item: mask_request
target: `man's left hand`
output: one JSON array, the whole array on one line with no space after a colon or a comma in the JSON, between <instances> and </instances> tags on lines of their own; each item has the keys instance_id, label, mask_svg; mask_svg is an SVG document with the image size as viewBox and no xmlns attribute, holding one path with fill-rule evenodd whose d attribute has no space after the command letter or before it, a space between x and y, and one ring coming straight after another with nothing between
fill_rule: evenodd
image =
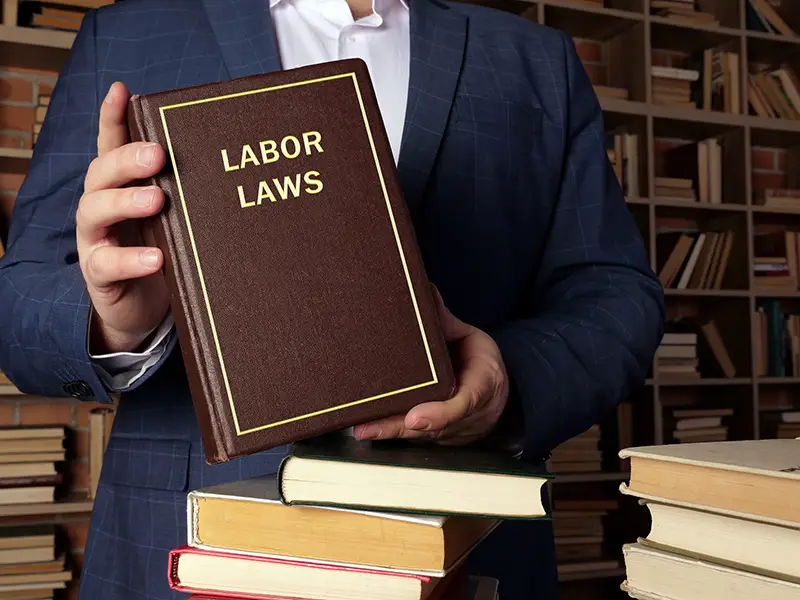
<instances>
[{"instance_id":1,"label":"man's left hand","mask_svg":"<svg viewBox=\"0 0 800 600\"><path fill-rule=\"evenodd\" d=\"M429 439L441 444L454 445L465 445L485 438L496 425L506 406L509 392L508 376L499 349L491 337L484 332L459 320L446 308L438 291L434 288L440 322L447 342L455 349L454 366L457 370L457 387L455 395L449 400L420 404L407 413L361 425L354 428L355 438L361 440L404 438Z\"/></svg>"}]
</instances>

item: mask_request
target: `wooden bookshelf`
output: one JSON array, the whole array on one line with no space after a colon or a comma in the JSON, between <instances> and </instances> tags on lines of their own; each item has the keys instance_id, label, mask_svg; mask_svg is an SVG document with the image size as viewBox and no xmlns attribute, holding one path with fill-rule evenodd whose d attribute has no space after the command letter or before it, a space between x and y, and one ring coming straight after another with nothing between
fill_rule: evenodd
<instances>
[{"instance_id":1,"label":"wooden bookshelf","mask_svg":"<svg viewBox=\"0 0 800 600\"><path fill-rule=\"evenodd\" d=\"M752 149L762 147L793 151L800 146L800 121L754 116L748 106L747 73L764 65L777 66L785 62L800 74L800 38L746 30L746 0L696 0L697 8L715 15L718 25L693 24L650 14L649 0L605 0L602 5L564 0L540 0L529 4L524 17L567 32L575 39L603 44L604 85L628 90L628 99L600 96L607 133L624 130L638 134L639 188L637 196L627 198L627 204L641 231L653 269L657 272L663 257L657 256L657 235L663 221L679 218L696 221L701 232L707 223L726 222L736 229L733 255L720 289L665 289L668 316L696 311L715 319L737 369L733 378L714 372L695 379L666 376L654 367L644 387L624 402L633 409L633 445L670 443L670 411L684 403L700 408L733 408L728 439L757 439L770 435L764 419L786 408L800 409L800 375L785 377L758 377L754 344L757 305L765 299L778 299L784 307L800 312L800 289L760 289L754 277L755 237L764 226L800 232L800 201L795 209L776 209L754 203ZM739 56L740 114L655 103L651 70L655 52L690 54L721 46ZM660 160L659 141L670 138L693 142L713 137L723 140L722 203L714 204L659 198L655 192ZM557 474L549 488L556 511L560 489L570 490L568 498L618 498L617 486L628 477L623 465L614 464L616 416L610 415L602 427L603 472ZM560 578L564 598L627 598L619 589L625 569L610 569L563 574ZM645 510L619 497L620 509L626 516L606 526L610 555L624 542L646 534L650 524ZM800 3L784 1L780 13L795 31L800 32Z\"/></svg>"}]
</instances>

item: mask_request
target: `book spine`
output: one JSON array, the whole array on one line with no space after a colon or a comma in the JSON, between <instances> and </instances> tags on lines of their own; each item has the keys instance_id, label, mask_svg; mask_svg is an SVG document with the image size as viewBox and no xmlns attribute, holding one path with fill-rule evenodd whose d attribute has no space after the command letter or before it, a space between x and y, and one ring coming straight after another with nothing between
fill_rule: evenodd
<instances>
[{"instance_id":1,"label":"book spine","mask_svg":"<svg viewBox=\"0 0 800 600\"><path fill-rule=\"evenodd\" d=\"M172 311L176 329L181 340L191 342L179 344L184 362L196 416L201 433L207 462L211 464L227 461L228 457L218 424L220 415L215 414L214 399L207 373L198 365L205 365L204 355L199 346L200 340L180 301L187 296L187 285L181 275L178 245L172 239L168 214L170 201L167 197L161 215L143 222L142 233L146 244L158 247L164 255L163 274L170 294ZM129 103L128 121L131 138L133 142L154 140L157 136L148 134L140 97L134 95ZM164 189L167 176L163 171L149 182Z\"/></svg>"}]
</instances>

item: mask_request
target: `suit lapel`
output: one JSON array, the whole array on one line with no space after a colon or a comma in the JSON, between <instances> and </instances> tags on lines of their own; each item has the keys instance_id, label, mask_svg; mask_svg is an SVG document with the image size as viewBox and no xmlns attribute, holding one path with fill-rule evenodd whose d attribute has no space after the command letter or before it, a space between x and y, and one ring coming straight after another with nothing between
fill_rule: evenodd
<instances>
[{"instance_id":1,"label":"suit lapel","mask_svg":"<svg viewBox=\"0 0 800 600\"><path fill-rule=\"evenodd\" d=\"M230 78L236 78L273 71L280 69L280 60L273 26L270 14L269 0L202 0Z\"/></svg>"},{"instance_id":2,"label":"suit lapel","mask_svg":"<svg viewBox=\"0 0 800 600\"><path fill-rule=\"evenodd\" d=\"M404 131L398 163L398 174L407 202L413 214L420 205L449 117L463 63L467 36L467 17L435 0L410 0L410 62L409 89Z\"/></svg>"}]
</instances>

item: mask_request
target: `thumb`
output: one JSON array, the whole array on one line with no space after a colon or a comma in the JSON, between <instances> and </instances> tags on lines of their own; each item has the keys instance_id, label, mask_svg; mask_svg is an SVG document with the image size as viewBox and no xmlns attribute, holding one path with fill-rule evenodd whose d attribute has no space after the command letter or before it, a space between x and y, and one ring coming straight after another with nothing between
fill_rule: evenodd
<instances>
[{"instance_id":1,"label":"thumb","mask_svg":"<svg viewBox=\"0 0 800 600\"><path fill-rule=\"evenodd\" d=\"M446 341L449 342L461 339L469 335L472 331L472 327L454 316L445 305L442 297L436 286L431 283L431 287L434 295L437 311L438 318Z\"/></svg>"}]
</instances>

